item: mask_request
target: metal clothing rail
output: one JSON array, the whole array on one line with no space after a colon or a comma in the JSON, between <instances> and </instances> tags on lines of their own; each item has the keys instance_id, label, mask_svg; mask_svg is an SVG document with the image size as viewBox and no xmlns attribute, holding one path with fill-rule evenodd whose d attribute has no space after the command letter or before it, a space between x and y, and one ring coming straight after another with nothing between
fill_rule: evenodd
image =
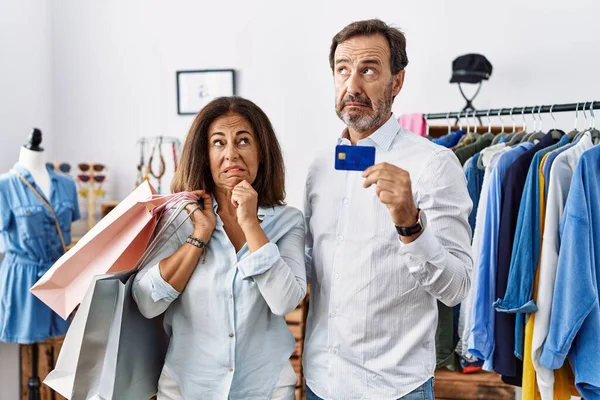
<instances>
[{"instance_id":1,"label":"metal clothing rail","mask_svg":"<svg viewBox=\"0 0 600 400\"><path fill-rule=\"evenodd\" d=\"M600 110L600 101L588 101L588 102L561 104L506 108L483 110L440 113L434 113L424 114L424 120L446 119L466 117L489 117L525 114L532 114L562 112L585 112L591 110Z\"/></svg>"}]
</instances>

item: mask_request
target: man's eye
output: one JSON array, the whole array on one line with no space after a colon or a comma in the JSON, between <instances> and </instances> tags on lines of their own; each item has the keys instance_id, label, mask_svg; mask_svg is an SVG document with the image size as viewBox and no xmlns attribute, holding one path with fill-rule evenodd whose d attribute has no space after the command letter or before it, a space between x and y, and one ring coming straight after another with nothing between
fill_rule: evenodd
<instances>
[{"instance_id":1,"label":"man's eye","mask_svg":"<svg viewBox=\"0 0 600 400\"><path fill-rule=\"evenodd\" d=\"M364 74L367 75L372 75L376 72L371 68L367 68L364 70Z\"/></svg>"},{"instance_id":2,"label":"man's eye","mask_svg":"<svg viewBox=\"0 0 600 400\"><path fill-rule=\"evenodd\" d=\"M346 75L348 72L347 68L345 67L342 67L338 68L338 74L342 75Z\"/></svg>"}]
</instances>

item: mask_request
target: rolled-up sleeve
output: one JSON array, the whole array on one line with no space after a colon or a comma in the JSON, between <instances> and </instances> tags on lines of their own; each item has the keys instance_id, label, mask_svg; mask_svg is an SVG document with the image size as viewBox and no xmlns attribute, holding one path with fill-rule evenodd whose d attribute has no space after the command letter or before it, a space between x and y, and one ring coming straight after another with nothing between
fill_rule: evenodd
<instances>
[{"instance_id":1,"label":"rolled-up sleeve","mask_svg":"<svg viewBox=\"0 0 600 400\"><path fill-rule=\"evenodd\" d=\"M425 213L426 225L421 235L411 243L401 245L400 252L410 273L424 289L447 306L453 306L461 302L467 295L471 285L472 258L470 248L471 231L468 221L468 217L472 208L472 202L469 196L463 171L456 158L450 151L442 150L434 156L430 163L430 168L423 173L416 186L420 188L417 194L417 206Z\"/></svg>"},{"instance_id":2,"label":"rolled-up sleeve","mask_svg":"<svg viewBox=\"0 0 600 400\"><path fill-rule=\"evenodd\" d=\"M165 312L170 305L181 294L162 278L160 271L159 263L173 254L182 246L183 242L175 230L186 216L180 215L166 230L158 239L158 245L157 250L141 268L135 278L132 288L133 297L136 302L141 313L147 318L153 318ZM165 221L169 218L166 214L160 221ZM157 233L161 227L161 222L155 230Z\"/></svg>"},{"instance_id":3,"label":"rolled-up sleeve","mask_svg":"<svg viewBox=\"0 0 600 400\"><path fill-rule=\"evenodd\" d=\"M268 243L237 263L238 270L244 279L254 279L262 295L272 312L277 315L283 316L294 310L306 295L306 276L304 260L305 241L304 220L302 214L298 209L295 212L281 218L281 223L289 224L291 228L275 243Z\"/></svg>"}]
</instances>

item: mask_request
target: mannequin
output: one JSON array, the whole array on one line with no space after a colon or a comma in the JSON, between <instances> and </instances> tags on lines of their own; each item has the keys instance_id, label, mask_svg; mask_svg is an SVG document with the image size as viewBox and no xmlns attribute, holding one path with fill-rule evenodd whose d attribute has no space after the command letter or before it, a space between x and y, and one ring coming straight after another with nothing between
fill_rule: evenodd
<instances>
[{"instance_id":1,"label":"mannequin","mask_svg":"<svg viewBox=\"0 0 600 400\"><path fill-rule=\"evenodd\" d=\"M42 139L42 132L37 128L33 128L32 132L30 133L28 143L21 147L18 163L30 172L34 180L38 187L48 200L50 198L50 186L51 180L45 164L46 164L46 159L44 149L40 146Z\"/></svg>"},{"instance_id":2,"label":"mannequin","mask_svg":"<svg viewBox=\"0 0 600 400\"><path fill-rule=\"evenodd\" d=\"M0 308L0 341L31 346L31 373L28 384L29 400L38 400L40 396L40 379L38 375L38 344L65 335L70 321L65 321L29 292L30 287L60 258L71 241L71 223L80 217L75 183L72 178L47 168L44 150L41 146L42 132L35 127L29 135L27 143L20 148L19 159L11 171L0 175L0 252L6 253L0 265L0 304L10 305ZM45 354L49 363L53 363L54 349L52 343Z\"/></svg>"}]
</instances>

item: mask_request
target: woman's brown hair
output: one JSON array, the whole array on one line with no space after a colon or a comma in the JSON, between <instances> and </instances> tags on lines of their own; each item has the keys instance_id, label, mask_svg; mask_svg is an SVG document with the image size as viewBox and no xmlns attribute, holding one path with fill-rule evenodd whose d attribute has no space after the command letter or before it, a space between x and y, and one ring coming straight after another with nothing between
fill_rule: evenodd
<instances>
[{"instance_id":1,"label":"woman's brown hair","mask_svg":"<svg viewBox=\"0 0 600 400\"><path fill-rule=\"evenodd\" d=\"M285 172L282 153L280 146L271 123L265 113L252 101L236 96L217 98L210 102L197 114L188 134L182 151L180 163L171 184L172 193L203 189L210 193L214 192L214 181L210 171L208 141L208 131L210 124L220 117L233 113L239 114L248 120L252 126L259 144L260 157L261 161L256 178L252 185L258 194L258 205L262 207L271 207L284 204L285 192Z\"/></svg>"}]
</instances>

